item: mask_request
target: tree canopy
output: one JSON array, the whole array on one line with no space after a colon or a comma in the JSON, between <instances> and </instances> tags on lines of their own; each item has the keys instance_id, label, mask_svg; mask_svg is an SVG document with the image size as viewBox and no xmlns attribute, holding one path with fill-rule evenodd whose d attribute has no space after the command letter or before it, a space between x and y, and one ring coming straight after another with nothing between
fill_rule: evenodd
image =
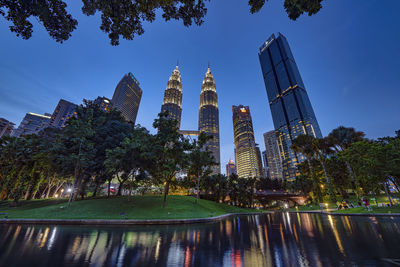
<instances>
[{"instance_id":1,"label":"tree canopy","mask_svg":"<svg viewBox=\"0 0 400 267\"><path fill-rule=\"evenodd\" d=\"M82 0L83 5L82 10L83 14L90 16L94 15L99 11L101 18L100 30L107 34L112 45L119 45L120 38L131 40L136 36L144 33L143 22L153 22L156 18L157 11L161 11L162 17L165 21L174 20L179 20L183 22L184 26L190 26L193 24L200 26L204 21L207 11L205 3L211 0L154 0L150 1L138 0ZM71 33L77 28L78 22L67 10L67 4L62 0L0 0L0 13L4 18L12 23L10 30L25 39L31 38L33 30L33 24L28 20L32 17L36 18L39 23L43 25L50 36L58 42L62 43L71 37ZM321 2L324 0L284 0L284 7L290 19L295 20L305 12L310 16L317 13L322 7ZM261 10L261 9L268 0L249 0L250 13L255 13Z\"/></svg>"}]
</instances>

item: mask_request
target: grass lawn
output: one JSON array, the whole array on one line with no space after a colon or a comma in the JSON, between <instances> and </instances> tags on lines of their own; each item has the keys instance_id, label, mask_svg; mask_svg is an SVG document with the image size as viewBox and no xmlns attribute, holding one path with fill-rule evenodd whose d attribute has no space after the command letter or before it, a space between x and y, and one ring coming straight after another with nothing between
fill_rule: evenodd
<instances>
[{"instance_id":1,"label":"grass lawn","mask_svg":"<svg viewBox=\"0 0 400 267\"><path fill-rule=\"evenodd\" d=\"M257 212L256 210L244 209L228 205L205 200L199 200L199 204L195 204L195 198L184 196L167 196L167 207L162 209L162 196L133 196L130 201L125 197L99 198L72 202L70 208L67 208L67 200L63 199L21 201L20 206L16 207L9 207L9 201L0 201L0 213L7 212L9 219L21 218L38 219L136 219L169 219L200 218L211 217L231 213L236 213ZM0 215L2 219L5 215Z\"/></svg>"}]
</instances>

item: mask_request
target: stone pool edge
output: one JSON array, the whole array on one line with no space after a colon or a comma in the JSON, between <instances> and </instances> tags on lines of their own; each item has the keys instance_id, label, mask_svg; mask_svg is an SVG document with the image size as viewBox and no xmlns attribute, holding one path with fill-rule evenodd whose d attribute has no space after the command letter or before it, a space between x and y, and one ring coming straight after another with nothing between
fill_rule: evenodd
<instances>
[{"instance_id":1,"label":"stone pool edge","mask_svg":"<svg viewBox=\"0 0 400 267\"><path fill-rule=\"evenodd\" d=\"M203 223L216 222L224 219L230 217L242 215L253 215L268 214L273 212L260 212L238 213L230 213L217 216L213 217L202 218L188 219L171 219L165 220L159 219L149 220L115 219L111 219L107 220L103 219L0 219L0 224L34 224L57 225L165 225L188 224Z\"/></svg>"},{"instance_id":2,"label":"stone pool edge","mask_svg":"<svg viewBox=\"0 0 400 267\"><path fill-rule=\"evenodd\" d=\"M400 216L400 213L343 213L331 212L315 210L316 211L287 211L285 212L293 213L315 213L327 215L350 216L367 216L371 217L378 216ZM286 211L282 211L284 212Z\"/></svg>"}]
</instances>

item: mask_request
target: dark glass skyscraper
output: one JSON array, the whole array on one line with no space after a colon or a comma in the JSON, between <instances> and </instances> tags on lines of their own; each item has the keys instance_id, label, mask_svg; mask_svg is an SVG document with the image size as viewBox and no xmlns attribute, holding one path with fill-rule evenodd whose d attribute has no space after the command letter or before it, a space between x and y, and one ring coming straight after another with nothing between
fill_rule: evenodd
<instances>
[{"instance_id":1,"label":"dark glass skyscraper","mask_svg":"<svg viewBox=\"0 0 400 267\"><path fill-rule=\"evenodd\" d=\"M211 135L213 138L208 141L206 145L207 147L214 157L217 164L214 169L214 174L220 174L220 150L219 127L219 121L218 98L215 83L213 76L209 67L203 81L201 88L200 100L199 117L199 132L204 132L208 135Z\"/></svg>"},{"instance_id":2,"label":"dark glass skyscraper","mask_svg":"<svg viewBox=\"0 0 400 267\"><path fill-rule=\"evenodd\" d=\"M182 89L181 76L177 65L170 77L168 81L166 90L165 90L163 102L161 109L162 112L168 111L169 114L169 118L176 120L178 129L180 129L181 118L182 110Z\"/></svg>"},{"instance_id":3,"label":"dark glass skyscraper","mask_svg":"<svg viewBox=\"0 0 400 267\"><path fill-rule=\"evenodd\" d=\"M259 58L264 79L273 120L279 147L283 170L283 177L290 180L296 178L296 163L304 159L300 156L295 154L290 148L293 139L302 134L306 134L321 138L322 136L320 129L297 66L288 43L285 37L280 32L276 38L274 34L263 44L259 51Z\"/></svg>"},{"instance_id":4,"label":"dark glass skyscraper","mask_svg":"<svg viewBox=\"0 0 400 267\"><path fill-rule=\"evenodd\" d=\"M114 92L112 100L112 107L120 111L125 120L135 123L140 103L142 95L142 90L139 83L132 73L129 73L124 76L118 84Z\"/></svg>"},{"instance_id":5,"label":"dark glass skyscraper","mask_svg":"<svg viewBox=\"0 0 400 267\"><path fill-rule=\"evenodd\" d=\"M43 115L30 112L25 115L25 116L19 126L19 127L14 130L11 135L15 137L20 137L24 135L36 134L48 127L48 124L51 118L50 114L46 113Z\"/></svg>"}]
</instances>

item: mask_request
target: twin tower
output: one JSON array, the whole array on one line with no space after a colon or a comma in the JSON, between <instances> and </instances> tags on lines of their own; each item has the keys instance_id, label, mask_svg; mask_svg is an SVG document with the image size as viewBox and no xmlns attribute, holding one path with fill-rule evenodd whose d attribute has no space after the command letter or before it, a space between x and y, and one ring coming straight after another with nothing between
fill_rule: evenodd
<instances>
[{"instance_id":1,"label":"twin tower","mask_svg":"<svg viewBox=\"0 0 400 267\"><path fill-rule=\"evenodd\" d=\"M185 135L197 135L201 132L205 132L207 135L211 135L213 138L208 141L206 145L209 151L211 151L218 165L215 166L213 170L214 174L220 174L220 154L219 121L218 98L214 79L209 67L206 73L201 87L200 102L198 126L198 131L185 131L181 130L181 133ZM178 128L180 128L182 109L182 85L180 72L177 65L170 77L164 95L163 103L161 108L161 112L168 111L170 118L176 120L178 124Z\"/></svg>"}]
</instances>

